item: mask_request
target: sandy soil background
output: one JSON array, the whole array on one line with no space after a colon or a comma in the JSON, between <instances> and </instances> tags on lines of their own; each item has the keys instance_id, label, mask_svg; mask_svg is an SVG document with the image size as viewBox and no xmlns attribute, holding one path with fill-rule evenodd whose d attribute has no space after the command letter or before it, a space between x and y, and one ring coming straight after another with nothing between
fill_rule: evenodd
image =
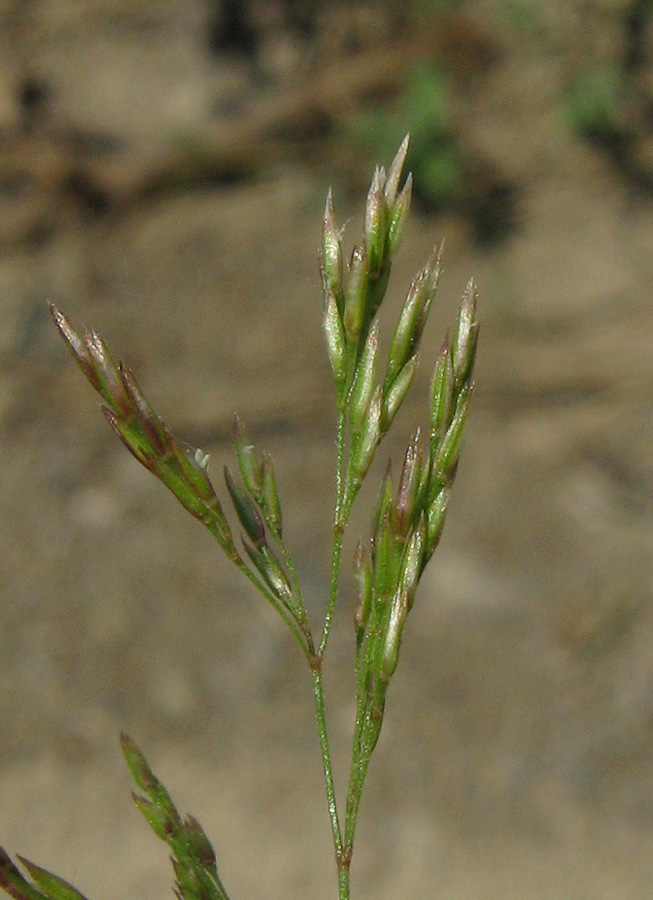
<instances>
[{"instance_id":1,"label":"sandy soil background","mask_svg":"<svg viewBox=\"0 0 653 900\"><path fill-rule=\"evenodd\" d=\"M446 239L446 270L425 344L421 374L389 451L397 458L416 424L425 418L429 368L469 275L480 283L482 328L477 393L447 530L412 613L363 807L352 875L358 898L636 900L649 897L653 851L653 252L651 107L653 103L653 25L646 4L611 1L452 4L443 17L407 25L391 4L383 13L361 4L316 4L314 21L296 4L250 3L247 35L227 47L215 4L178 0L33 0L0 6L0 480L0 844L69 878L93 900L170 895L172 876L164 851L135 811L116 739L121 728L133 734L183 810L193 811L212 838L231 897L328 898L336 892L307 671L281 624L230 570L210 538L116 442L48 320L45 300L54 300L78 323L94 326L132 367L161 414L177 433L210 452L214 474L229 457L231 416L238 410L258 445L273 452L287 525L317 620L327 584L333 441L332 389L322 345L316 252L323 198L329 182L351 246L374 156L350 138L370 102L396 104L413 57L442 58L453 75L453 128L473 163L467 199L438 213L417 210L393 276L389 304L394 309L436 239ZM561 98L573 78L598 62L621 68L635 45L639 54L628 74L637 90L621 111L631 138L626 154L580 139L561 113ZM353 713L350 609L344 596L331 647L329 709L339 784L345 776ZM479 212L497 184L512 186L510 216L490 242L479 243ZM355 522L347 552L368 524L363 511Z\"/></svg>"}]
</instances>

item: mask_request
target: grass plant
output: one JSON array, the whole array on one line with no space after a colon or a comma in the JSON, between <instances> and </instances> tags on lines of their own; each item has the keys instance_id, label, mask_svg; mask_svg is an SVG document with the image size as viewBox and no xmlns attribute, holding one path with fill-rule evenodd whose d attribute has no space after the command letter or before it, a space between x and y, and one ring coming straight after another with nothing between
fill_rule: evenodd
<instances>
[{"instance_id":1,"label":"grass plant","mask_svg":"<svg viewBox=\"0 0 653 900\"><path fill-rule=\"evenodd\" d=\"M360 487L413 382L418 362L420 342L440 278L442 249L436 247L409 287L388 348L382 358L377 325L393 261L403 238L410 206L412 178L401 179L409 144L406 136L388 171L376 168L365 206L363 235L346 263L330 190L325 203L319 264L322 282L324 335L334 383L337 439L330 589L320 628L311 623L294 562L284 540L285 521L271 457L255 450L240 419L235 420L234 437L237 472L224 466L225 493L230 505L229 518L210 476L207 454L177 439L148 403L131 370L115 360L97 331L79 332L58 308L51 306L52 319L77 364L100 397L107 422L136 459L154 474L211 533L224 553L281 616L306 661L312 689L335 858L338 900L350 899L350 871L359 809L369 764L383 725L387 692L398 662L405 621L413 605L420 579L440 540L461 450L473 386L472 378L478 333L476 286L468 282L451 336L446 336L434 365L426 426L410 438L396 482L388 465L371 517L371 534L358 543L354 554L353 647L356 677L356 709L348 787L344 807L337 803L322 675L340 588L344 536ZM196 818L181 815L133 739L122 734L122 750L137 787L133 800L157 836L169 845L178 900L228 900L211 843ZM20 867L0 848L0 886L15 900L85 900L71 884L19 856Z\"/></svg>"}]
</instances>

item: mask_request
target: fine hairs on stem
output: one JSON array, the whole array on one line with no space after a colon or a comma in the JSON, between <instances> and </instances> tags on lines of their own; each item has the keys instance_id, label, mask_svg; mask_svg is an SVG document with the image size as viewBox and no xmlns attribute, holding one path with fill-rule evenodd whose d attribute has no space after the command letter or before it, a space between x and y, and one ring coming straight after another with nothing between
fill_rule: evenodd
<instances>
[{"instance_id":1,"label":"fine hairs on stem","mask_svg":"<svg viewBox=\"0 0 653 900\"><path fill-rule=\"evenodd\" d=\"M397 665L405 622L414 602L419 581L440 540L461 451L472 391L478 330L476 285L467 283L453 330L445 339L434 364L426 424L410 438L396 482L388 466L371 513L371 535L357 544L353 558L355 597L351 599L356 676L356 709L348 785L344 806L337 803L329 740L323 669L339 594L344 535L361 485L412 384L418 364L421 339L440 278L442 248L436 247L413 279L398 316L387 352L380 347L378 322L394 258L402 242L410 206L412 179L401 180L409 142L406 136L388 170L376 167L367 197L362 238L345 258L331 191L326 196L319 261L323 298L323 328L334 384L336 416L336 462L330 584L324 619L318 630L310 622L296 567L284 539L285 520L271 457L254 449L242 420L236 418L233 430L237 470L224 465L224 497L229 499L229 518L208 471L208 454L177 439L148 403L131 370L112 356L100 335L94 330L79 332L59 309L51 305L52 318L69 351L102 401L102 411L111 427L139 463L152 472L211 533L226 556L279 613L306 660L312 684L319 743L336 864L338 900L350 899L350 871L359 809L368 767L383 725L387 689ZM121 747L138 790L133 799L155 834L169 845L178 900L228 900L211 843L195 817L182 817L134 741L122 734ZM16 900L85 900L68 882L19 856L23 872L0 847L0 886Z\"/></svg>"}]
</instances>

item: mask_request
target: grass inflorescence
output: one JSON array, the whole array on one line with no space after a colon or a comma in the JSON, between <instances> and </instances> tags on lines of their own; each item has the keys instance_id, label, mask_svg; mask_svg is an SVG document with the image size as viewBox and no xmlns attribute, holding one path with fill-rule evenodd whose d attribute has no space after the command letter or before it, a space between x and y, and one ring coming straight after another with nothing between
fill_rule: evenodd
<instances>
[{"instance_id":1,"label":"grass inflorescence","mask_svg":"<svg viewBox=\"0 0 653 900\"><path fill-rule=\"evenodd\" d=\"M443 343L433 369L426 426L410 438L396 483L388 465L372 514L371 535L357 544L354 554L353 638L356 673L356 707L349 781L343 810L337 803L331 756L322 668L339 597L344 537L355 501L377 453L411 387L419 361L420 345L441 274L441 247L437 245L411 283L384 356L379 343L379 320L393 262L404 236L412 192L412 177L401 180L409 144L406 136L388 170L377 166L367 197L362 237L346 258L330 190L325 203L319 261L323 298L323 327L334 384L336 416L336 471L332 529L331 580L324 619L317 630L310 623L296 567L284 539L285 517L270 455L256 451L240 418L235 418L234 439L237 470L224 466L224 491L229 500L228 514L209 473L208 454L179 440L151 407L129 367L115 360L97 331L79 332L59 308L51 307L53 321L76 362L102 401L102 411L111 427L140 464L152 472L211 533L226 556L279 613L306 657L312 683L317 727L335 855L339 900L350 900L350 871L358 813L368 766L383 725L387 689L397 666L405 623L415 599L419 581L440 540L456 474L469 411L478 331L477 290L472 280L465 289L455 325ZM121 736L122 751L138 788L133 800L157 836L170 845L177 897L181 900L229 900L217 870L216 854L202 828L193 816L182 817L132 738ZM16 900L86 900L71 884L19 856L25 875L0 847L0 886Z\"/></svg>"}]
</instances>

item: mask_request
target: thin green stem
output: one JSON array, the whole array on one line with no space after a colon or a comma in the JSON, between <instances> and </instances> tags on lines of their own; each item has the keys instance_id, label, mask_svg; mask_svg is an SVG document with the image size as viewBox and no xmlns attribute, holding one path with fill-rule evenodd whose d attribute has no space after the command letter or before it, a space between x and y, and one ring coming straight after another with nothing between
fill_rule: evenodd
<instances>
[{"instance_id":1,"label":"thin green stem","mask_svg":"<svg viewBox=\"0 0 653 900\"><path fill-rule=\"evenodd\" d=\"M339 822L331 758L327 732L321 661L318 660L311 669L314 699L320 746L323 765L328 807L336 858L338 860L342 853L342 836Z\"/></svg>"},{"instance_id":2,"label":"thin green stem","mask_svg":"<svg viewBox=\"0 0 653 900\"><path fill-rule=\"evenodd\" d=\"M343 858L338 867L338 894L339 900L349 900L350 896L350 858Z\"/></svg>"},{"instance_id":3,"label":"thin green stem","mask_svg":"<svg viewBox=\"0 0 653 900\"><path fill-rule=\"evenodd\" d=\"M332 624L335 607L337 602L344 530L346 523L343 518L344 482L344 454L345 444L346 408L343 404L338 410L337 439L337 451L333 535L330 593L324 620L323 632L317 655L322 659L325 652Z\"/></svg>"},{"instance_id":4,"label":"thin green stem","mask_svg":"<svg viewBox=\"0 0 653 900\"><path fill-rule=\"evenodd\" d=\"M337 602L345 522L343 518L345 440L346 428L346 402L341 402L338 409L336 470L331 575L331 582L321 641L314 661L311 667L315 708L326 789L328 808L338 873L338 900L349 900L350 894L349 879L350 855L343 852L342 834L339 821L332 765L328 739L322 675L322 665L332 624L335 607Z\"/></svg>"}]
</instances>

